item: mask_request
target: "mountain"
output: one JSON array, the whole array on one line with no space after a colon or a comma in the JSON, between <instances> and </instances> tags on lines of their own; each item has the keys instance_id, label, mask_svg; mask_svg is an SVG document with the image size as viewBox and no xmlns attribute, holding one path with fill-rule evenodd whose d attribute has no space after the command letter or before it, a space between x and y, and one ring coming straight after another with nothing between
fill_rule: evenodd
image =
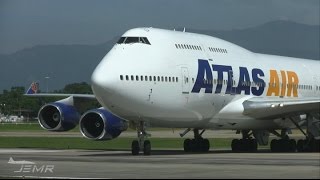
<instances>
[{"instance_id":1,"label":"mountain","mask_svg":"<svg viewBox=\"0 0 320 180\"><path fill-rule=\"evenodd\" d=\"M7 89L17 85L27 87L31 82L35 80L39 81L44 93L47 85L50 92L51 91L63 88L66 84L85 81L90 83L91 74L95 67L120 37L116 37L106 43L95 45L45 45L35 46L31 48L25 49L9 55L0 55L0 90ZM319 47L319 26L313 26L286 21L274 21L254 27L243 29L236 29L227 31L205 30L187 29L188 32L192 32L210 35L235 43L254 52L279 55L320 60ZM49 75L50 79L44 79Z\"/></svg>"},{"instance_id":2,"label":"mountain","mask_svg":"<svg viewBox=\"0 0 320 180\"><path fill-rule=\"evenodd\" d=\"M311 59L320 59L319 48L319 36L320 32L319 26L313 26L301 24L296 23L288 21L273 21L275 22L270 22L257 27L254 27L240 30L222 31L201 31L194 30L200 33L215 36L239 45L254 52L278 55L295 57Z\"/></svg>"}]
</instances>

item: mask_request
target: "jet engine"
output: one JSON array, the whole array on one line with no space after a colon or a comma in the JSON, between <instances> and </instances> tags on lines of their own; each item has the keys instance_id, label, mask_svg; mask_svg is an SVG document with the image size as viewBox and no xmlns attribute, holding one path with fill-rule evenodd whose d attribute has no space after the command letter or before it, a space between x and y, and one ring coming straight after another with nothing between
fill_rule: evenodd
<instances>
[{"instance_id":1,"label":"jet engine","mask_svg":"<svg viewBox=\"0 0 320 180\"><path fill-rule=\"evenodd\" d=\"M39 122L42 127L43 128L50 131L67 131L72 129L78 124L80 117L80 115L73 106L69 105L59 102L53 102L55 103L50 103L43 106L40 110L38 116Z\"/></svg>"},{"instance_id":2,"label":"jet engine","mask_svg":"<svg viewBox=\"0 0 320 180\"><path fill-rule=\"evenodd\" d=\"M106 110L102 108L98 108L100 109L96 109L90 110L83 114L81 118L79 123L80 127L80 130L83 136L89 139L96 140L109 140L113 139L117 137L121 134L121 132L127 130L128 126L127 122L116 116Z\"/></svg>"}]
</instances>

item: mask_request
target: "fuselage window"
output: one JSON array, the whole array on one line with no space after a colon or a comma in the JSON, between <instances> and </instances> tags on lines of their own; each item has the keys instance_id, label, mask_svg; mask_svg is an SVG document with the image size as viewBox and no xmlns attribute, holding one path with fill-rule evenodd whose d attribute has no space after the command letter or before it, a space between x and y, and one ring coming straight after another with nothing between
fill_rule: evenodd
<instances>
[{"instance_id":1,"label":"fuselage window","mask_svg":"<svg viewBox=\"0 0 320 180\"><path fill-rule=\"evenodd\" d=\"M123 80L123 75L120 75L120 80Z\"/></svg>"},{"instance_id":2,"label":"fuselage window","mask_svg":"<svg viewBox=\"0 0 320 180\"><path fill-rule=\"evenodd\" d=\"M176 77L176 82L178 82L178 77Z\"/></svg>"},{"instance_id":3,"label":"fuselage window","mask_svg":"<svg viewBox=\"0 0 320 180\"><path fill-rule=\"evenodd\" d=\"M146 75L145 77L145 81L148 81L148 77Z\"/></svg>"},{"instance_id":4,"label":"fuselage window","mask_svg":"<svg viewBox=\"0 0 320 180\"><path fill-rule=\"evenodd\" d=\"M141 78L141 81L143 81L143 76L139 77Z\"/></svg>"},{"instance_id":5,"label":"fuselage window","mask_svg":"<svg viewBox=\"0 0 320 180\"><path fill-rule=\"evenodd\" d=\"M187 46L185 45L184 44L184 48L187 49Z\"/></svg>"},{"instance_id":6,"label":"fuselage window","mask_svg":"<svg viewBox=\"0 0 320 180\"><path fill-rule=\"evenodd\" d=\"M153 80L156 81L156 76L154 76Z\"/></svg>"},{"instance_id":7,"label":"fuselage window","mask_svg":"<svg viewBox=\"0 0 320 180\"><path fill-rule=\"evenodd\" d=\"M139 76L137 75L136 77L136 81L139 81Z\"/></svg>"},{"instance_id":8,"label":"fuselage window","mask_svg":"<svg viewBox=\"0 0 320 180\"><path fill-rule=\"evenodd\" d=\"M149 76L149 81L152 81L152 76Z\"/></svg>"},{"instance_id":9,"label":"fuselage window","mask_svg":"<svg viewBox=\"0 0 320 180\"><path fill-rule=\"evenodd\" d=\"M192 78L192 83L194 83L194 78Z\"/></svg>"},{"instance_id":10,"label":"fuselage window","mask_svg":"<svg viewBox=\"0 0 320 180\"><path fill-rule=\"evenodd\" d=\"M178 46L179 50L181 48L179 43Z\"/></svg>"},{"instance_id":11,"label":"fuselage window","mask_svg":"<svg viewBox=\"0 0 320 180\"><path fill-rule=\"evenodd\" d=\"M167 77L165 77L165 82L167 82Z\"/></svg>"},{"instance_id":12,"label":"fuselage window","mask_svg":"<svg viewBox=\"0 0 320 180\"><path fill-rule=\"evenodd\" d=\"M128 75L126 75L126 79L128 82L129 78Z\"/></svg>"},{"instance_id":13,"label":"fuselage window","mask_svg":"<svg viewBox=\"0 0 320 180\"><path fill-rule=\"evenodd\" d=\"M171 82L171 77L167 78L169 79L169 82Z\"/></svg>"},{"instance_id":14,"label":"fuselage window","mask_svg":"<svg viewBox=\"0 0 320 180\"><path fill-rule=\"evenodd\" d=\"M160 82L160 76L157 77L158 82Z\"/></svg>"},{"instance_id":15,"label":"fuselage window","mask_svg":"<svg viewBox=\"0 0 320 180\"><path fill-rule=\"evenodd\" d=\"M132 74L131 76L131 80L133 81L134 80L134 76Z\"/></svg>"},{"instance_id":16,"label":"fuselage window","mask_svg":"<svg viewBox=\"0 0 320 180\"><path fill-rule=\"evenodd\" d=\"M175 44L175 47L178 48L177 44Z\"/></svg>"},{"instance_id":17,"label":"fuselage window","mask_svg":"<svg viewBox=\"0 0 320 180\"><path fill-rule=\"evenodd\" d=\"M164 81L164 77L162 75L161 77L161 81L163 82Z\"/></svg>"},{"instance_id":18,"label":"fuselage window","mask_svg":"<svg viewBox=\"0 0 320 180\"><path fill-rule=\"evenodd\" d=\"M173 77L172 76L172 81L175 82L175 78Z\"/></svg>"}]
</instances>

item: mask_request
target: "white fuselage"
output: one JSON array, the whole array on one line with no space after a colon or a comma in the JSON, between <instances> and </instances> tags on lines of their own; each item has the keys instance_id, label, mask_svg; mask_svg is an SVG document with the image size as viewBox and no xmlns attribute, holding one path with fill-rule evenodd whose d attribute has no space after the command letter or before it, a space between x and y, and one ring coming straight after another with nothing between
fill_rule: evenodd
<instances>
[{"instance_id":1,"label":"white fuselage","mask_svg":"<svg viewBox=\"0 0 320 180\"><path fill-rule=\"evenodd\" d=\"M253 118L243 115L243 101L256 96L262 97L297 98L312 95L320 96L320 65L319 61L260 54L251 52L236 45L211 36L151 28L136 28L126 32L122 37L146 37L151 44L138 42L126 43L117 43L102 60L95 70L92 76L92 88L99 102L107 109L124 119L132 121L146 121L155 126L188 128L223 129L271 129L292 126L287 119L276 119L272 121L258 121Z\"/></svg>"}]
</instances>

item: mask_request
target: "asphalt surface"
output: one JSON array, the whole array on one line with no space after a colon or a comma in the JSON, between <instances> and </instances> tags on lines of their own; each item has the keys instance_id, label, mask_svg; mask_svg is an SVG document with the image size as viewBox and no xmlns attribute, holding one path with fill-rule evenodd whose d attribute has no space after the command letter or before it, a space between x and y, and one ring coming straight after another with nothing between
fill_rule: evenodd
<instances>
[{"instance_id":1,"label":"asphalt surface","mask_svg":"<svg viewBox=\"0 0 320 180\"><path fill-rule=\"evenodd\" d=\"M72 150L55 150L33 149L0 149L0 178L16 177L35 178L132 178L136 179L157 178L182 178L186 179L197 178L268 178L288 178L292 179L301 178L309 178L320 179L320 153L272 153L267 151L255 153L233 153L229 150L216 150L201 154L189 154L185 153L181 150L153 150L151 156L132 156L130 151ZM16 161L15 164L8 162L11 156Z\"/></svg>"}]
</instances>

